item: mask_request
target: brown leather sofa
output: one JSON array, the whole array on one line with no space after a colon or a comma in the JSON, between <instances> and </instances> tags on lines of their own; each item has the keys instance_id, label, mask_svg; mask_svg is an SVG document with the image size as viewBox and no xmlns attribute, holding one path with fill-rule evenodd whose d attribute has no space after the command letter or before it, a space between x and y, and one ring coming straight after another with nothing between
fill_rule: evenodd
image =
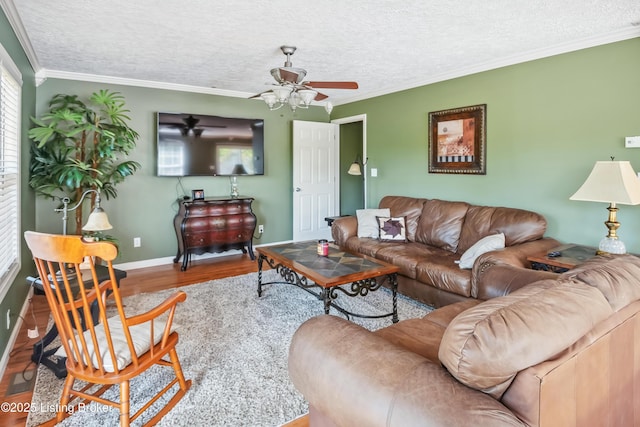
<instances>
[{"instance_id":1,"label":"brown leather sofa","mask_svg":"<svg viewBox=\"0 0 640 427\"><path fill-rule=\"evenodd\" d=\"M511 289L508 282L487 281L484 277L493 265L509 265L515 267L530 267L527 257L532 254L542 253L560 244L557 240L544 237L547 224L544 217L534 212L514 208L479 206L461 202L399 196L385 196L379 203L379 208L389 208L392 217L406 217L406 232L407 242L384 242L374 238L357 237L358 223L356 216L343 217L334 220L331 231L335 243L349 250L389 262L399 267L398 290L402 294L436 307L469 299L486 299L507 294ZM471 269L461 269L457 263L463 253L484 237L502 232L505 237L505 248L485 253L477 258Z\"/></svg>"},{"instance_id":2,"label":"brown leather sofa","mask_svg":"<svg viewBox=\"0 0 640 427\"><path fill-rule=\"evenodd\" d=\"M310 426L484 426L520 426L565 427L602 426L617 427L640 426L640 259L630 255L596 257L575 269L551 279L536 281L508 295L485 301L465 301L437 309L420 319L407 319L373 333L341 318L328 315L313 318L304 323L293 336L289 356L289 373L294 384L310 404Z\"/></svg>"}]
</instances>

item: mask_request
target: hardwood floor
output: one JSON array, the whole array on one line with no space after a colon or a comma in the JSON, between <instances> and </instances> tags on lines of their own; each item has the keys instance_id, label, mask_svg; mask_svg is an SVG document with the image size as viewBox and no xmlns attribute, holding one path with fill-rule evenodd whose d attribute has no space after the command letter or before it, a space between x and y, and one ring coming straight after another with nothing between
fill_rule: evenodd
<instances>
[{"instance_id":1,"label":"hardwood floor","mask_svg":"<svg viewBox=\"0 0 640 427\"><path fill-rule=\"evenodd\" d=\"M209 280L244 274L257 271L257 263L253 261L246 255L231 255L192 262L186 271L180 271L180 263L132 270L127 271L127 277L121 281L121 289L123 296L152 292L203 282ZM32 390L7 396L7 392L14 377L21 380L23 376L28 379L35 374L35 366L30 359L33 345L39 338L31 339L27 337L27 329L33 329L36 324L41 337L45 332L50 312L44 295L34 295L31 302L26 318L21 327L18 338L10 355L9 361L0 385L1 403L8 403L16 409L24 407L31 402ZM11 412L3 409L0 412L0 425L5 427L24 426L27 418L27 412ZM308 420L306 416L289 422L285 427L308 427Z\"/></svg>"}]
</instances>

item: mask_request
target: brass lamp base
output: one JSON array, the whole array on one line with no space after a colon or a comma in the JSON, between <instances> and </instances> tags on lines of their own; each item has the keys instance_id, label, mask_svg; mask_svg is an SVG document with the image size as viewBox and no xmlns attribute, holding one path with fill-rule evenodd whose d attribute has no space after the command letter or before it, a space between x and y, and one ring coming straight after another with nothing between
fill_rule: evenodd
<instances>
[{"instance_id":1,"label":"brass lamp base","mask_svg":"<svg viewBox=\"0 0 640 427\"><path fill-rule=\"evenodd\" d=\"M620 224L617 220L617 213L618 209L613 201L607 209L609 212L609 216L607 220L604 224L607 226L608 230L607 236L601 240L598 250L596 253L597 255L608 254L626 254L626 249L625 244L617 237L617 230L620 226Z\"/></svg>"}]
</instances>

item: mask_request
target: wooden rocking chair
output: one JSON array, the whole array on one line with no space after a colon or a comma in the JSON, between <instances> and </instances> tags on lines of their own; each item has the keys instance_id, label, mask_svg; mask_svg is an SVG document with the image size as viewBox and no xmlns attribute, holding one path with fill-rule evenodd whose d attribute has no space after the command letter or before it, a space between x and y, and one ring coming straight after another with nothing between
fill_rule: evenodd
<instances>
[{"instance_id":1,"label":"wooden rocking chair","mask_svg":"<svg viewBox=\"0 0 640 427\"><path fill-rule=\"evenodd\" d=\"M154 425L182 398L191 385L191 380L185 381L175 347L178 342L178 334L172 331L172 323L177 303L184 301L187 295L183 292L177 292L155 308L145 313L130 317L125 314L112 263L117 254L116 246L107 242L84 242L80 236L53 235L28 231L23 235L32 254L67 358L66 362L67 374L60 402L60 411L48 424L58 423L75 411L64 411L80 403L85 404L91 400L120 409L120 426L127 426L178 383L178 389L170 400L147 424ZM134 414L130 417L130 392L129 381L155 364L171 366L175 372L175 378ZM94 260L105 260L110 279L98 284ZM119 384L119 402L104 399L100 396L114 384ZM107 298L114 299L116 314L108 317L106 304ZM87 385L76 391L73 387L76 380L87 381ZM97 321L94 326L92 318ZM162 359L168 355L169 360Z\"/></svg>"}]
</instances>

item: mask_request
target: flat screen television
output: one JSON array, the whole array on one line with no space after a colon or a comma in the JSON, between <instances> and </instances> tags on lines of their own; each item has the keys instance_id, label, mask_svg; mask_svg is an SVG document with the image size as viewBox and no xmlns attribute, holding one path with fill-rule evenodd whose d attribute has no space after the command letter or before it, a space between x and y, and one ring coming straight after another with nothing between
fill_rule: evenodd
<instances>
[{"instance_id":1,"label":"flat screen television","mask_svg":"<svg viewBox=\"0 0 640 427\"><path fill-rule=\"evenodd\" d=\"M175 177L198 176L264 175L264 119L231 118L206 115L158 112L157 117L157 176L171 176Z\"/></svg>"}]
</instances>

